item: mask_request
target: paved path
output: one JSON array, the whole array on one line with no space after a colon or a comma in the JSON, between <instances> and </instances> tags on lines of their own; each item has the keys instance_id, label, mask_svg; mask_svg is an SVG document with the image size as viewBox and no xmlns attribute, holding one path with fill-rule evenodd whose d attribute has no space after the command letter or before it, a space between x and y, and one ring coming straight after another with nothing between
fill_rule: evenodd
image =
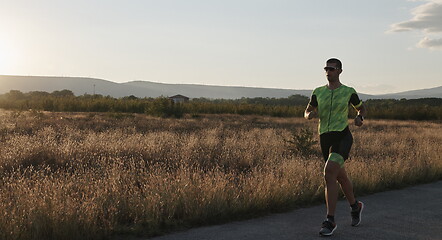
<instances>
[{"instance_id":1,"label":"paved path","mask_svg":"<svg viewBox=\"0 0 442 240\"><path fill-rule=\"evenodd\" d=\"M325 206L318 206L294 210L288 213L276 214L260 218L220 225L197 228L186 231L153 238L155 240L272 240L300 239L305 240L313 239L366 240L378 239L399 240L442 240L442 181L416 186L404 189L379 193L359 198L365 205L362 217L362 224L358 227L350 227L349 207L346 201L338 201L336 220L338 227L333 237L320 237L318 232L325 213Z\"/></svg>"}]
</instances>

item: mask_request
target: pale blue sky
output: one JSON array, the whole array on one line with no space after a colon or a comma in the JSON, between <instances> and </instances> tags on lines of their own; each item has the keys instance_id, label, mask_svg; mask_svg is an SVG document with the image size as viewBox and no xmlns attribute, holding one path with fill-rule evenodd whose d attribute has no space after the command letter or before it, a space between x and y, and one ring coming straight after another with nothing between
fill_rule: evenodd
<instances>
[{"instance_id":1,"label":"pale blue sky","mask_svg":"<svg viewBox=\"0 0 442 240\"><path fill-rule=\"evenodd\" d=\"M0 75L23 75L93 77L118 82L142 80L166 83L187 83L213 85L263 87L294 89L310 89L326 83L323 68L325 60L331 57L340 58L343 62L342 83L355 87L358 92L376 94L442 86L442 0L424 1L390 0L303 0L225 0L221 1L201 0L64 0L43 0L35 1L14 0L8 1L0 0Z\"/></svg>"}]
</instances>

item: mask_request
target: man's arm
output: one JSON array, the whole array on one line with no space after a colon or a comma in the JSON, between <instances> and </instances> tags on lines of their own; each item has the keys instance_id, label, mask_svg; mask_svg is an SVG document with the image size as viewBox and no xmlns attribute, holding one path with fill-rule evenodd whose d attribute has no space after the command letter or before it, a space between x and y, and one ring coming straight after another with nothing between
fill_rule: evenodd
<instances>
[{"instance_id":1,"label":"man's arm","mask_svg":"<svg viewBox=\"0 0 442 240\"><path fill-rule=\"evenodd\" d=\"M363 124L363 119L366 117L367 111L364 105L362 104L357 108L356 109L358 113L354 121L355 125L358 126L362 126Z\"/></svg>"},{"instance_id":2,"label":"man's arm","mask_svg":"<svg viewBox=\"0 0 442 240\"><path fill-rule=\"evenodd\" d=\"M354 120L355 125L358 126L358 127L363 125L363 123L362 123L365 117L367 112L365 107L362 102L359 98L356 92L355 92L351 95L349 103L357 110L358 114L356 118Z\"/></svg>"},{"instance_id":3,"label":"man's arm","mask_svg":"<svg viewBox=\"0 0 442 240\"><path fill-rule=\"evenodd\" d=\"M317 117L317 114L316 107L312 106L313 105L308 104L306 109L304 113L304 118L309 120L315 117Z\"/></svg>"},{"instance_id":4,"label":"man's arm","mask_svg":"<svg viewBox=\"0 0 442 240\"><path fill-rule=\"evenodd\" d=\"M317 112L316 110L318 106L317 98L314 92L313 92L310 98L310 100L304 113L304 118L308 120L313 119L311 118L317 117Z\"/></svg>"}]
</instances>

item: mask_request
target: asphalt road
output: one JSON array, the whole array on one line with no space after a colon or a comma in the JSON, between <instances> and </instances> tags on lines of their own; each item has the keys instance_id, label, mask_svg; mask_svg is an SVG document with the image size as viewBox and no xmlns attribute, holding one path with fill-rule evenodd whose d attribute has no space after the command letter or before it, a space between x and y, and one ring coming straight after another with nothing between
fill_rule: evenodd
<instances>
[{"instance_id":1,"label":"asphalt road","mask_svg":"<svg viewBox=\"0 0 442 240\"><path fill-rule=\"evenodd\" d=\"M267 240L275 239L279 240L310 239L369 240L377 239L400 240L442 240L442 180L434 183L421 185L404 189L379 193L358 198L365 204L360 227L350 227L350 218L349 207L346 201L339 201L335 218L338 227L333 236L329 237L320 237L318 233L322 221L325 215L325 205L294 210L286 213L270 215L265 217L220 225L197 228L150 239L159 240Z\"/></svg>"}]
</instances>

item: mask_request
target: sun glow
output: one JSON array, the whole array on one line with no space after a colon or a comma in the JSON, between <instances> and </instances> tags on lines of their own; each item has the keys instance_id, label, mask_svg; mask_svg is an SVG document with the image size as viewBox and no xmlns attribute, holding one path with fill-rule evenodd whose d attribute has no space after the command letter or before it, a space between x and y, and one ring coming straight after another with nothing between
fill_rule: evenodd
<instances>
[{"instance_id":1,"label":"sun glow","mask_svg":"<svg viewBox=\"0 0 442 240\"><path fill-rule=\"evenodd\" d=\"M14 69L16 65L16 60L18 56L18 51L17 49L12 42L13 41L8 41L7 39L0 35L0 75L7 74L13 74L13 72L17 69Z\"/></svg>"}]
</instances>

